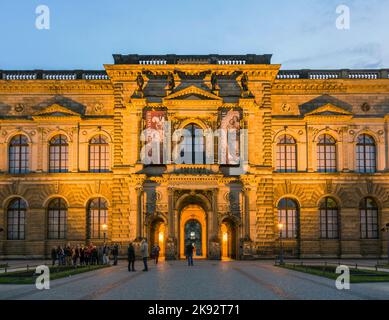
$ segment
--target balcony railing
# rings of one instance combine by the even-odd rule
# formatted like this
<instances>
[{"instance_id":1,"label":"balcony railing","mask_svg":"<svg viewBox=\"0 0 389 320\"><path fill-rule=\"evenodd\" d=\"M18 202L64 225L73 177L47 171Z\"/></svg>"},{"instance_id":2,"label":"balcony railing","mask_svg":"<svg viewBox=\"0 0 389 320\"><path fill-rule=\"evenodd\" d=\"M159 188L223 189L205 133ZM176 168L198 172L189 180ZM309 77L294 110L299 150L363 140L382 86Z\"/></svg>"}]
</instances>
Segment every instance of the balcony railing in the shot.
<instances>
[{"instance_id":1,"label":"balcony railing","mask_svg":"<svg viewBox=\"0 0 389 320\"><path fill-rule=\"evenodd\" d=\"M389 79L389 69L365 70L355 70L342 69L338 70L280 70L276 78L281 80L288 79L300 79L321 80L344 79L365 79L369 80L380 79ZM109 80L107 73L103 70L73 70L57 71L35 70L20 71L18 70L0 70L0 80ZM234 59L231 55L231 59L217 59L213 62L216 64L228 65L251 64L243 59ZM136 63L147 65L154 65L171 64L169 60L151 58L148 60L140 60ZM203 58L193 59L187 59L180 55L180 58L173 61L178 64L191 63L205 63Z\"/></svg>"},{"instance_id":2,"label":"balcony railing","mask_svg":"<svg viewBox=\"0 0 389 320\"><path fill-rule=\"evenodd\" d=\"M365 70L357 70L341 69L339 70L280 70L277 76L277 79L306 79L317 80L340 79L389 79L389 69Z\"/></svg>"},{"instance_id":3,"label":"balcony railing","mask_svg":"<svg viewBox=\"0 0 389 320\"><path fill-rule=\"evenodd\" d=\"M101 70L97 70L87 71L81 70L59 71L33 70L29 71L10 71L0 70L0 80L108 80L109 78L105 71Z\"/></svg>"},{"instance_id":4,"label":"balcony railing","mask_svg":"<svg viewBox=\"0 0 389 320\"><path fill-rule=\"evenodd\" d=\"M113 56L115 64L140 64L144 65L173 64L209 64L230 65L253 64L270 64L272 55L268 54L262 55L251 54L243 55L220 55L216 54L204 55L177 55L173 54L161 55L143 55L131 54L127 55L115 54Z\"/></svg>"}]
</instances>

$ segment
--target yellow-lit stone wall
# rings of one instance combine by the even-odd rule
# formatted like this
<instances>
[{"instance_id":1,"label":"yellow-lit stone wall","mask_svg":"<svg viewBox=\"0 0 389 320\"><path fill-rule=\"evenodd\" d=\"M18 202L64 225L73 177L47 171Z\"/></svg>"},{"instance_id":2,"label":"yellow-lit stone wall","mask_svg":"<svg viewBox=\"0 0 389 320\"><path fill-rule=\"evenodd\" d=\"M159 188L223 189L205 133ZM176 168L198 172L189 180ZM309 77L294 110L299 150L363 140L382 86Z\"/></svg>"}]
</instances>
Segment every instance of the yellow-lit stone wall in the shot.
<instances>
[{"instance_id":1,"label":"yellow-lit stone wall","mask_svg":"<svg viewBox=\"0 0 389 320\"><path fill-rule=\"evenodd\" d=\"M389 105L389 80L338 79L334 80L276 79L280 65L104 65L109 79L103 80L0 80L0 227L6 228L0 235L0 257L40 257L48 255L53 246L89 242L101 245L104 239L87 239L87 207L90 200L97 197L106 199L108 206L108 222L107 241L119 243L122 250L132 241L138 242L143 236L153 240L155 223L165 223L165 250L167 258L179 258L179 246L182 236L179 231L181 211L188 205L198 204L202 209L206 223L207 258L220 258L221 224L228 222L235 232L233 252L235 258L273 257L279 250L277 205L280 199L287 197L297 200L299 207L299 237L295 240L284 240L286 255L305 257L339 257L386 256L386 235L380 233L379 239L360 240L359 202L365 197L373 197L379 206L379 228L389 222L389 184L388 119L384 111ZM168 164L162 169L146 167L140 163L141 132L144 127L143 110L147 107L167 109L173 128L181 128L192 122L203 128L217 129L219 108L241 108L243 116L242 125L248 132L248 171L240 176L229 176L219 164L195 165ZM175 92L166 91L160 102L152 102L146 95L136 94L138 73L144 75L145 87L153 76L165 76L175 71L176 87L186 78L177 74L196 77L203 72L231 78L235 73L247 76L249 94L242 93L234 102L226 101L219 92L211 91L208 77L204 82L206 87L186 87ZM334 197L340 207L340 238L332 240L320 239L319 203L326 196ZM360 133L367 133L375 139L377 147L377 174L355 174L356 158L355 151L356 139ZM62 197L68 206L67 237L61 240L47 240L47 206L52 198ZM17 174L8 173L8 156L9 140L17 134L27 135L29 143L29 174ZM9 201L16 197L24 198L27 204L25 240L7 240L7 208ZM69 140L69 173L48 173L48 141L57 134L64 134ZM277 173L275 160L277 139L284 134L292 135L297 143L297 173ZM109 143L110 171L103 173L88 173L89 142L92 137L99 134L104 135ZM326 132L337 140L337 173L317 173L317 138ZM366 102L372 107L367 112L360 108Z\"/></svg>"}]
</instances>

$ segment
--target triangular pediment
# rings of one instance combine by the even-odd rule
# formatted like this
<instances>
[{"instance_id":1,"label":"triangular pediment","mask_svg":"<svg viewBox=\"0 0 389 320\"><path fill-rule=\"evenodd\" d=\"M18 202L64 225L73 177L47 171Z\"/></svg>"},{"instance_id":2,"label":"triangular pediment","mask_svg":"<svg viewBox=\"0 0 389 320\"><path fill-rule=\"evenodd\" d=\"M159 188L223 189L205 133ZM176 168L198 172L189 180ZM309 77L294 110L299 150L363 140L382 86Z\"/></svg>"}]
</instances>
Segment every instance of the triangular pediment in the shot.
<instances>
[{"instance_id":1,"label":"triangular pediment","mask_svg":"<svg viewBox=\"0 0 389 320\"><path fill-rule=\"evenodd\" d=\"M343 116L348 115L346 116L352 115L352 113L340 107L334 105L330 103L328 103L324 105L315 109L310 112L305 114L305 116L334 116L338 115Z\"/></svg>"},{"instance_id":2,"label":"triangular pediment","mask_svg":"<svg viewBox=\"0 0 389 320\"><path fill-rule=\"evenodd\" d=\"M193 85L190 86L170 94L164 99L167 100L222 100L220 97L212 93Z\"/></svg>"},{"instance_id":3,"label":"triangular pediment","mask_svg":"<svg viewBox=\"0 0 389 320\"><path fill-rule=\"evenodd\" d=\"M53 117L57 117L80 116L80 114L69 109L65 107L55 103L35 113L34 116Z\"/></svg>"}]
</instances>

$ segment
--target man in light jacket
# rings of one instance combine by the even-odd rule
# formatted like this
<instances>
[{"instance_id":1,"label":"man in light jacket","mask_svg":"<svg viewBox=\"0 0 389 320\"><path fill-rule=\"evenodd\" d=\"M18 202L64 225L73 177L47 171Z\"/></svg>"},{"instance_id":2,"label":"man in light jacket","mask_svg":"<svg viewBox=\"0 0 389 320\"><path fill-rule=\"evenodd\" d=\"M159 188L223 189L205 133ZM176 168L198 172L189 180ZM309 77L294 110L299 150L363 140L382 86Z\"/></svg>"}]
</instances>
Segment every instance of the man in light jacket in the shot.
<instances>
[{"instance_id":1,"label":"man in light jacket","mask_svg":"<svg viewBox=\"0 0 389 320\"><path fill-rule=\"evenodd\" d=\"M148 239L144 238L141 243L141 244L140 248L142 257L143 258L144 268L142 271L148 271L147 261L148 257L148 247L147 240Z\"/></svg>"}]
</instances>

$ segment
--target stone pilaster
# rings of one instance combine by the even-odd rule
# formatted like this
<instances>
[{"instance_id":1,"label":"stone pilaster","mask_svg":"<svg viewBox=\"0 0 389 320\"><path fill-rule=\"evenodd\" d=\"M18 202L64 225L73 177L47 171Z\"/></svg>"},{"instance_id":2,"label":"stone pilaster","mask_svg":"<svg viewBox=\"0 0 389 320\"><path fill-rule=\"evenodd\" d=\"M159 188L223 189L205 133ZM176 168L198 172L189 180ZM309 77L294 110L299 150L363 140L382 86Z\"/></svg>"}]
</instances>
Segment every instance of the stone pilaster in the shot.
<instances>
[{"instance_id":1,"label":"stone pilaster","mask_svg":"<svg viewBox=\"0 0 389 320\"><path fill-rule=\"evenodd\" d=\"M273 181L270 174L269 176L263 177L258 182L256 194L257 198L256 202L257 214L257 219L256 224L257 228L256 239L259 245L258 250L258 255L272 255L274 248L275 233L274 224L275 221L273 205Z\"/></svg>"}]
</instances>

